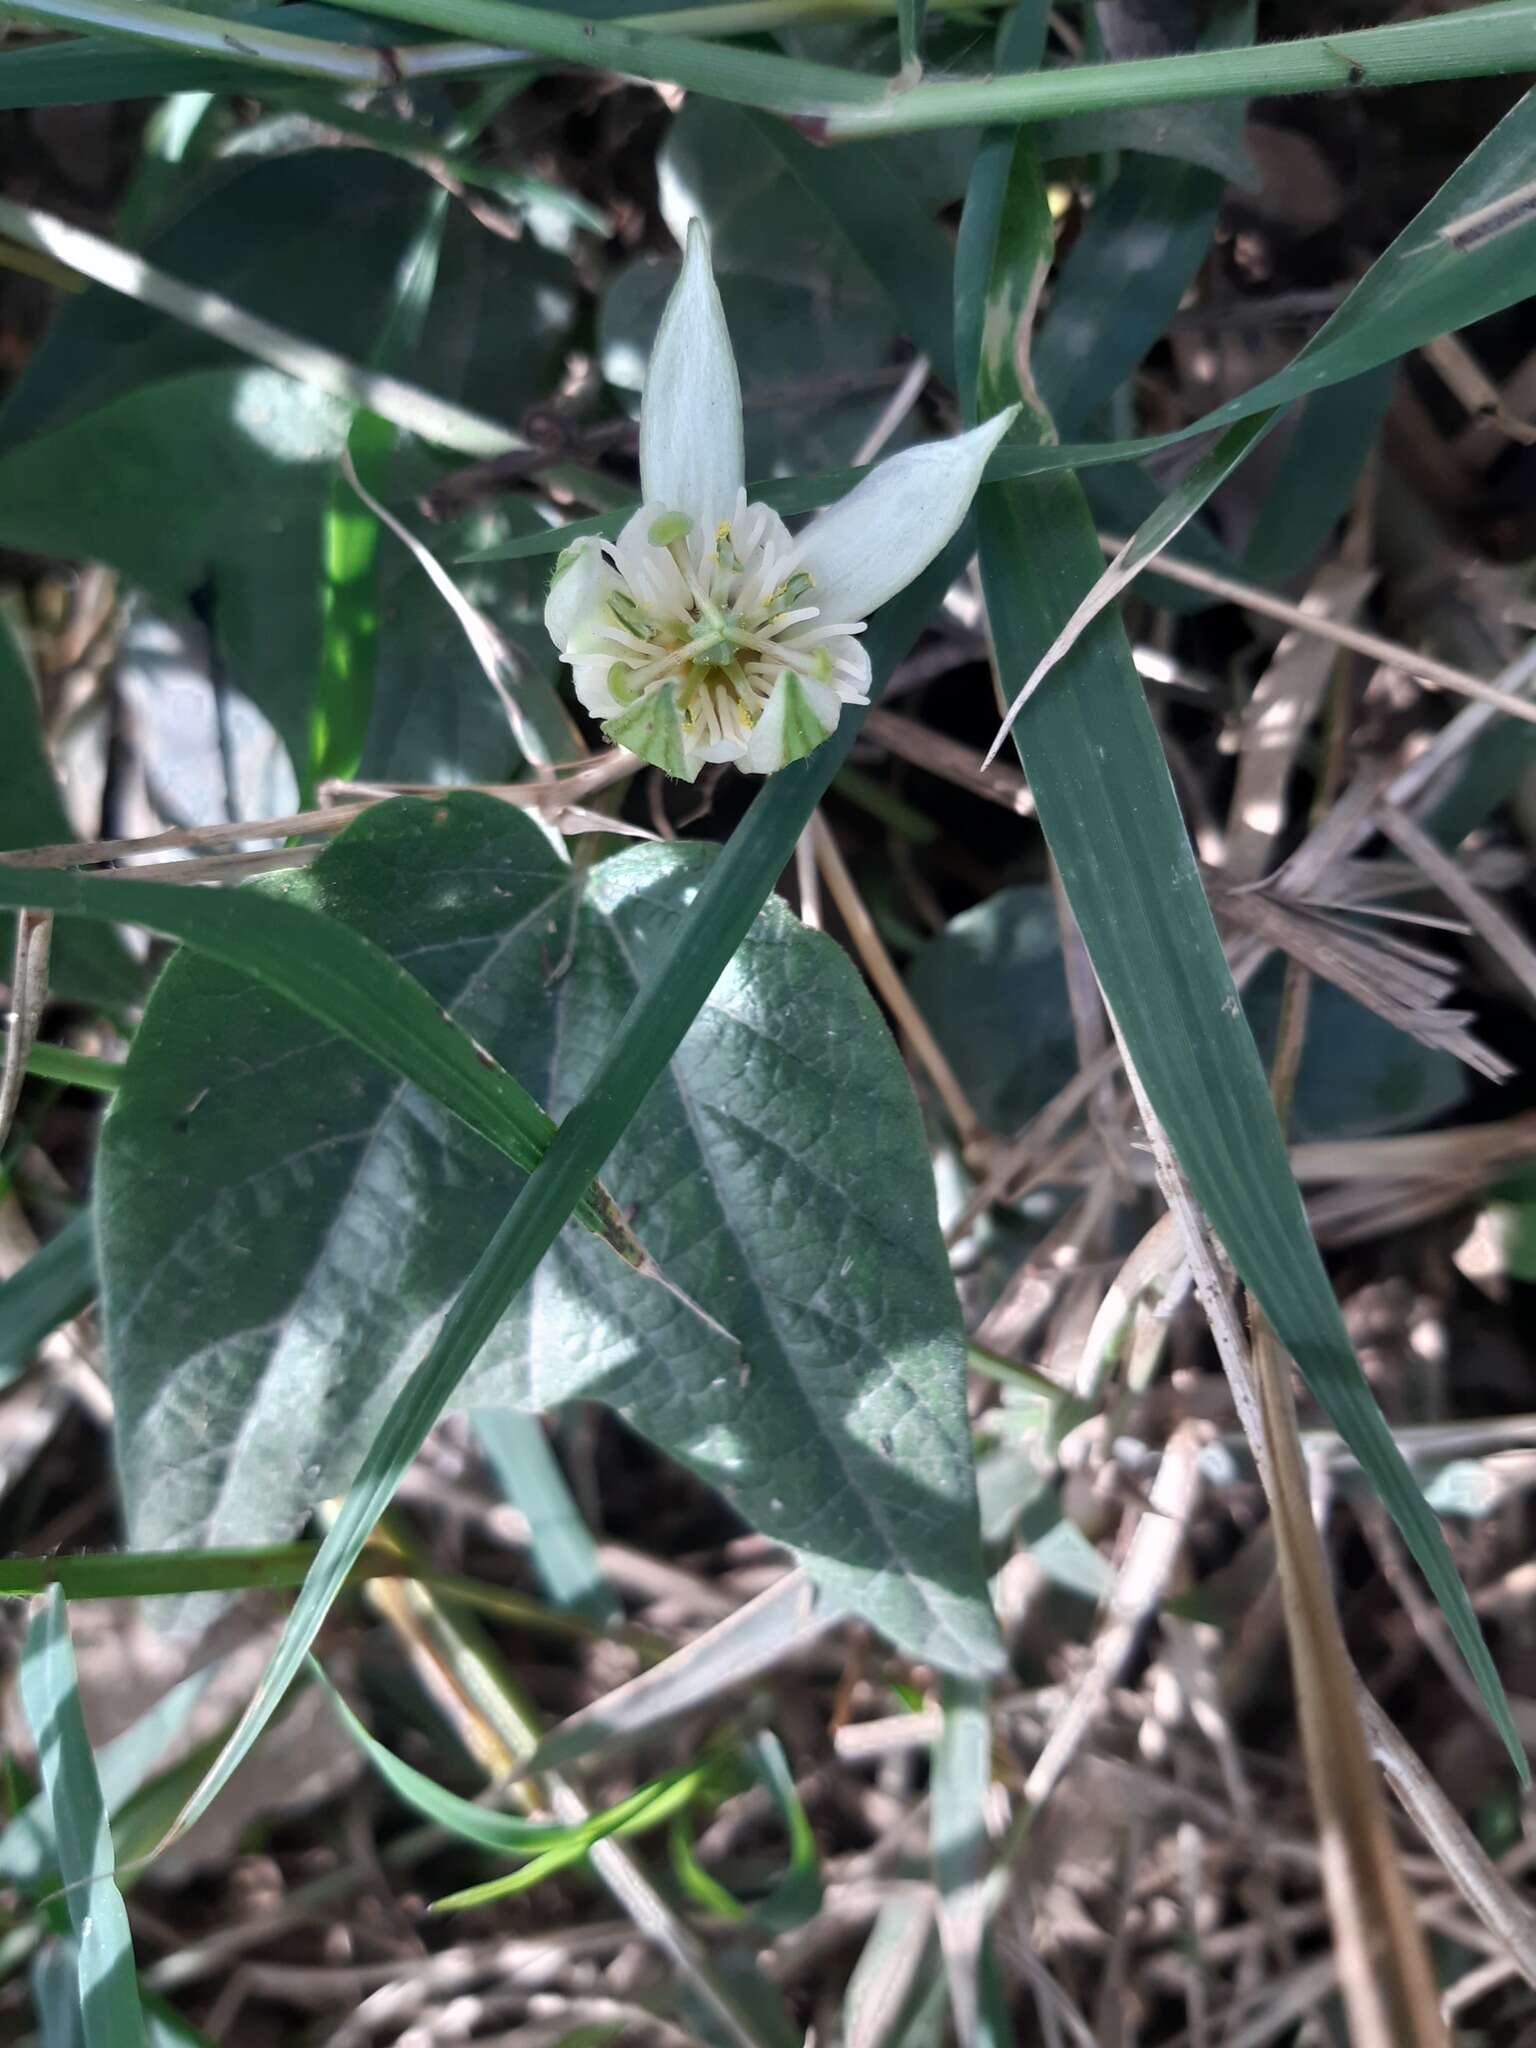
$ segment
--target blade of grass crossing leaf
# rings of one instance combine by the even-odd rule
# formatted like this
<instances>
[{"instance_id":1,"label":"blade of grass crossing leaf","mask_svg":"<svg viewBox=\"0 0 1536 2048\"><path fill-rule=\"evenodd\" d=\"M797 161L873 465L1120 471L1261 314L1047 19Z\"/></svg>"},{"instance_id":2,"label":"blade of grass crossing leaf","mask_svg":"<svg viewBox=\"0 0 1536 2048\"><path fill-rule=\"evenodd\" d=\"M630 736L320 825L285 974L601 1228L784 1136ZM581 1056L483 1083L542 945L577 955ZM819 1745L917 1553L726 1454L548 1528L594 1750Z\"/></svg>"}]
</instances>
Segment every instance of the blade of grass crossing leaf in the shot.
<instances>
[{"instance_id":1,"label":"blade of grass crossing leaf","mask_svg":"<svg viewBox=\"0 0 1536 2048\"><path fill-rule=\"evenodd\" d=\"M989 768L1025 705L1086 629L1177 536L1276 421L1276 413L1259 414L1227 430L1120 550L1076 607L1015 694L982 763Z\"/></svg>"},{"instance_id":2,"label":"blade of grass crossing leaf","mask_svg":"<svg viewBox=\"0 0 1536 2048\"><path fill-rule=\"evenodd\" d=\"M942 1690L942 1728L934 1749L930 1806L931 1853L938 1896L937 1916L957 2037L962 2048L975 2048L980 2022L980 1967L985 1924L984 1881L989 1855L984 1805L991 1780L991 1726L987 1687L966 1681L947 1680Z\"/></svg>"},{"instance_id":3,"label":"blade of grass crossing leaf","mask_svg":"<svg viewBox=\"0 0 1536 2048\"><path fill-rule=\"evenodd\" d=\"M0 864L0 908L40 907L115 923L136 923L177 938L266 984L439 1101L524 1169L533 1168L551 1139L553 1123L525 1091L437 1008L421 985L351 927L265 888L213 892L180 885L12 868ZM605 1197L583 1199L582 1220L619 1249L627 1240Z\"/></svg>"},{"instance_id":4,"label":"blade of grass crossing leaf","mask_svg":"<svg viewBox=\"0 0 1536 2048\"><path fill-rule=\"evenodd\" d=\"M463 1839L506 1857L527 1857L586 1843L613 1831L644 1810L656 1794L658 1784L669 1784L683 1773L676 1772L596 1815L580 1827L535 1820L497 1811L454 1794L400 1758L373 1737L330 1682L319 1665L310 1661L343 1725L393 1792L422 1817L439 1824Z\"/></svg>"},{"instance_id":5,"label":"blade of grass crossing leaf","mask_svg":"<svg viewBox=\"0 0 1536 2048\"><path fill-rule=\"evenodd\" d=\"M800 834L856 737L861 720L845 716L835 735L809 757L769 779L713 867L677 937L636 997L588 1092L566 1119L449 1310L435 1341L393 1404L368 1452L358 1476L328 1531L263 1676L224 1751L184 1810L171 1836L185 1831L208 1807L254 1744L304 1661L338 1591L412 1459L512 1300L529 1280L593 1176L587 1161L603 1161L675 1050L791 857ZM868 638L874 671L882 676L923 624L963 558L964 540L954 542L918 582L882 612ZM996 1655L990 1642L974 1646L978 1665Z\"/></svg>"},{"instance_id":6,"label":"blade of grass crossing leaf","mask_svg":"<svg viewBox=\"0 0 1536 2048\"><path fill-rule=\"evenodd\" d=\"M1013 732L1044 827L1099 981L1190 1183L1239 1273L1404 1533L1524 1779L1526 1762L1503 1689L1446 1542L1365 1382L1307 1223L1264 1077L1204 894L1147 704L1118 621L1102 613L1064 656L1051 687L1033 697ZM977 509L983 578L1004 687L1025 676L1096 574L1094 525L1075 482L987 488ZM970 248L988 254L1000 294L1018 267L1036 263L1049 218L1032 152L1017 142L1005 172L1000 154L983 154L972 182L979 215ZM981 361L979 397L984 415L1015 395L1008 351ZM1039 412L1021 417L1019 430L1048 431Z\"/></svg>"},{"instance_id":7,"label":"blade of grass crossing leaf","mask_svg":"<svg viewBox=\"0 0 1536 2048\"><path fill-rule=\"evenodd\" d=\"M1051 686L1033 697L1014 729L1015 741L1098 978L1186 1174L1234 1264L1392 1513L1431 1585L1523 1777L1527 1767L1499 1678L1437 1522L1426 1505L1364 1380L1307 1224L1265 1082L1200 884L1163 755L1119 622L1101 613L1062 658ZM1065 480L984 488L977 510L983 577L1005 691L1027 676L1097 574L1095 529L1077 484ZM992 136L977 159L962 237L961 262L985 262L999 304L1022 304L1021 274L1032 275L1048 243L1049 223L1039 172L1027 143ZM983 354L978 382L981 415L1018 396L1011 346ZM1039 410L1024 413L1015 432L1048 433Z\"/></svg>"},{"instance_id":8,"label":"blade of grass crossing leaf","mask_svg":"<svg viewBox=\"0 0 1536 2048\"><path fill-rule=\"evenodd\" d=\"M26 1635L19 1680L22 1702L38 1748L44 1785L52 1812L59 1865L79 1949L78 1990L85 2048L145 2048L146 2037L126 1910L115 1883L110 1830L81 1709L66 1606L56 1588L40 1604Z\"/></svg>"}]
</instances>

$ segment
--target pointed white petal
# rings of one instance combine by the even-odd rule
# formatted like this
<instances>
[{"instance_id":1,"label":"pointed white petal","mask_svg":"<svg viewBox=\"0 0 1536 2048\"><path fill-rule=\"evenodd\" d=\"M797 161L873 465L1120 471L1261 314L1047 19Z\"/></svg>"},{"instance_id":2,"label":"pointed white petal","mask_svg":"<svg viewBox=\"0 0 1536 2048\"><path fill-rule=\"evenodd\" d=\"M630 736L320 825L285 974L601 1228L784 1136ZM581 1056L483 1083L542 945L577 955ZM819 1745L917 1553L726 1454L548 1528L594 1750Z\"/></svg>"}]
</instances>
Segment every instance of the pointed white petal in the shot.
<instances>
[{"instance_id":1,"label":"pointed white petal","mask_svg":"<svg viewBox=\"0 0 1536 2048\"><path fill-rule=\"evenodd\" d=\"M613 742L663 770L670 777L691 782L697 777L701 763L686 750L675 683L669 682L603 724L605 735Z\"/></svg>"},{"instance_id":2,"label":"pointed white petal","mask_svg":"<svg viewBox=\"0 0 1536 2048\"><path fill-rule=\"evenodd\" d=\"M883 462L846 497L816 519L800 537L800 560L815 579L810 595L826 619L863 620L916 578L955 534L965 517L987 460L1017 412L1017 406L965 434L907 450Z\"/></svg>"},{"instance_id":3,"label":"pointed white petal","mask_svg":"<svg viewBox=\"0 0 1536 2048\"><path fill-rule=\"evenodd\" d=\"M689 514L711 537L720 520L730 517L745 474L741 402L735 362L701 224L691 221L682 273L667 303L652 352L643 393L640 427L641 489L646 502Z\"/></svg>"},{"instance_id":4,"label":"pointed white petal","mask_svg":"<svg viewBox=\"0 0 1536 2048\"><path fill-rule=\"evenodd\" d=\"M836 690L786 670L777 681L764 711L752 731L740 766L749 773L770 774L813 751L837 726L841 708Z\"/></svg>"},{"instance_id":5,"label":"pointed white petal","mask_svg":"<svg viewBox=\"0 0 1536 2048\"><path fill-rule=\"evenodd\" d=\"M544 614L546 628L557 649L564 655L581 627L600 613L603 601L619 580L601 553L596 537L588 536L577 540L561 555L549 587Z\"/></svg>"}]
</instances>

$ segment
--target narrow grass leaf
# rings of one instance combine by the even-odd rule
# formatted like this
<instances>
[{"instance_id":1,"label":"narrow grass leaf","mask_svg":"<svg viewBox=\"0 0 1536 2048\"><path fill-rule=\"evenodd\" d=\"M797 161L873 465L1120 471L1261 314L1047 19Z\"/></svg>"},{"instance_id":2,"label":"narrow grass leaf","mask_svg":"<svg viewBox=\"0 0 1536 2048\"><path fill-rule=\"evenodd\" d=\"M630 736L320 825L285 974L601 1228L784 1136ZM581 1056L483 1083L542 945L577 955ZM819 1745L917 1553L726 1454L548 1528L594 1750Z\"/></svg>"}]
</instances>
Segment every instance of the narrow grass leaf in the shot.
<instances>
[{"instance_id":1,"label":"narrow grass leaf","mask_svg":"<svg viewBox=\"0 0 1536 2048\"><path fill-rule=\"evenodd\" d=\"M528 1520L531 1559L538 1578L555 1605L602 1628L617 1619L618 1604L602 1570L595 1543L551 1447L541 1419L510 1410L485 1408L471 1411L470 1422L505 1498Z\"/></svg>"},{"instance_id":2,"label":"narrow grass leaf","mask_svg":"<svg viewBox=\"0 0 1536 2048\"><path fill-rule=\"evenodd\" d=\"M985 1685L948 1679L942 1693L942 1727L934 1748L930 1802L930 1842L938 1899L937 1916L957 2037L962 2048L975 2048L980 2022L980 1968L986 1917L984 1883L990 1853L984 1808L992 1774L990 1707Z\"/></svg>"},{"instance_id":3,"label":"narrow grass leaf","mask_svg":"<svg viewBox=\"0 0 1536 2048\"><path fill-rule=\"evenodd\" d=\"M548 1848L514 1873L436 1900L429 1909L434 1912L463 1911L531 1890L559 1871L583 1860L596 1844L611 1836L647 1832L682 1813L704 1789L718 1762L709 1757L693 1765L684 1766L652 1782L617 1805L569 1829L566 1839Z\"/></svg>"},{"instance_id":4,"label":"narrow grass leaf","mask_svg":"<svg viewBox=\"0 0 1536 2048\"><path fill-rule=\"evenodd\" d=\"M46 1336L87 1307L97 1292L93 1229L89 1212L83 1209L36 1251L12 1276L0 1283L0 1388L12 1382L25 1368Z\"/></svg>"},{"instance_id":5,"label":"narrow grass leaf","mask_svg":"<svg viewBox=\"0 0 1536 2048\"><path fill-rule=\"evenodd\" d=\"M1356 1453L1419 1561L1522 1775L1525 1761L1498 1675L1438 1524L1422 1498L1355 1359L1329 1280L1311 1238L1260 1066L1203 892L1160 744L1119 622L1101 613L1063 657L1050 688L1037 693L1014 727L1015 741L1098 979L1191 1184L1235 1265L1325 1409ZM985 490L978 504L982 572L1005 691L1012 696L1097 577L1100 559L1092 519L1074 481L1040 481ZM994 135L977 158L962 240L962 262L985 264L999 312L997 347L983 353L978 378L982 416L1020 395L1015 366L1029 283L1050 246L1049 216L1037 167L1026 143ZM1026 413L1015 432L1047 437L1050 423L1038 409Z\"/></svg>"},{"instance_id":6,"label":"narrow grass leaf","mask_svg":"<svg viewBox=\"0 0 1536 2048\"><path fill-rule=\"evenodd\" d=\"M316 1662L311 1663L342 1723L392 1791L422 1817L443 1826L459 1837L505 1857L522 1858L570 1848L581 1854L586 1846L644 1812L661 1791L688 1774L684 1769L672 1773L575 1826L504 1813L456 1795L397 1756L371 1735Z\"/></svg>"},{"instance_id":7,"label":"narrow grass leaf","mask_svg":"<svg viewBox=\"0 0 1536 2048\"><path fill-rule=\"evenodd\" d=\"M51 1809L60 1872L79 1951L77 1981L85 2048L145 2048L146 2038L126 1910L113 1877L113 1849L107 1814L80 1706L76 1671L64 1598L55 1588L42 1601L28 1630L21 1661L19 1683L22 1702L38 1748L44 1786Z\"/></svg>"}]
</instances>

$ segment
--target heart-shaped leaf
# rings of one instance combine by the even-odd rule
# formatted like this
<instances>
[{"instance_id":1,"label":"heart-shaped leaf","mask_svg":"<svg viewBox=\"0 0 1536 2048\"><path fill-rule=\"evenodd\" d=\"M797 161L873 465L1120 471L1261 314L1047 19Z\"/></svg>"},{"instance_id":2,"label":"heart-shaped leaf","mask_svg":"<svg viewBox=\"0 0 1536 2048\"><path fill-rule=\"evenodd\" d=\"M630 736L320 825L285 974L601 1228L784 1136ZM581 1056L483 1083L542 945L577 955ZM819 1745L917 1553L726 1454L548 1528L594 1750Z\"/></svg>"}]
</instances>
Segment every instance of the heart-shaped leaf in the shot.
<instances>
[{"instance_id":1,"label":"heart-shaped leaf","mask_svg":"<svg viewBox=\"0 0 1536 2048\"><path fill-rule=\"evenodd\" d=\"M722 1326L567 1231L463 1383L461 1405L539 1410L576 1397L600 1399L716 1486L749 1522L799 1551L828 1592L918 1654L962 1671L989 1667L995 1639L982 1585L957 1310L937 1226L931 1176L908 1078L869 996L841 950L770 902L611 1161L612 1184L664 1273ZM346 1488L386 1410L521 1183L502 1157L417 1094L239 975L184 953L170 964L150 1002L103 1138L99 1183L103 1282L124 1489L135 1542L151 1545L258 1541L288 1533L309 1506ZM389 950L558 1117L571 1108L714 856L707 848L640 846L582 873L564 865L534 825L492 800L463 795L439 803L395 802L366 814L306 873L264 885L299 894Z\"/></svg>"}]
</instances>

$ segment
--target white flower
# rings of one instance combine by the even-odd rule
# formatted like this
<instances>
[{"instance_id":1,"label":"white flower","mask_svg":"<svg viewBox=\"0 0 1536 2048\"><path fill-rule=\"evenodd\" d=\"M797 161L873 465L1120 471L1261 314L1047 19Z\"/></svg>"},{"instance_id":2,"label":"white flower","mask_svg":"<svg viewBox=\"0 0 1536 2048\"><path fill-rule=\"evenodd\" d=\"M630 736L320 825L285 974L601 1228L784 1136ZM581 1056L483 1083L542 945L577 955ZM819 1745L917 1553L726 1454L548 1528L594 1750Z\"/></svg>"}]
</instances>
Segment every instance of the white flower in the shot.
<instances>
[{"instance_id":1,"label":"white flower","mask_svg":"<svg viewBox=\"0 0 1536 2048\"><path fill-rule=\"evenodd\" d=\"M809 753L835 730L843 704L868 702L871 664L859 640L867 616L915 579L960 528L989 456L1018 408L956 438L915 447L882 463L840 502L792 537L776 512L745 497L741 392L702 226L692 221L682 271L660 323L644 390L640 426L642 505L613 543L585 536L560 555L545 607L546 629L572 669L577 695L611 741L690 783L706 762L734 762L746 772L767 774Z\"/></svg>"}]
</instances>

